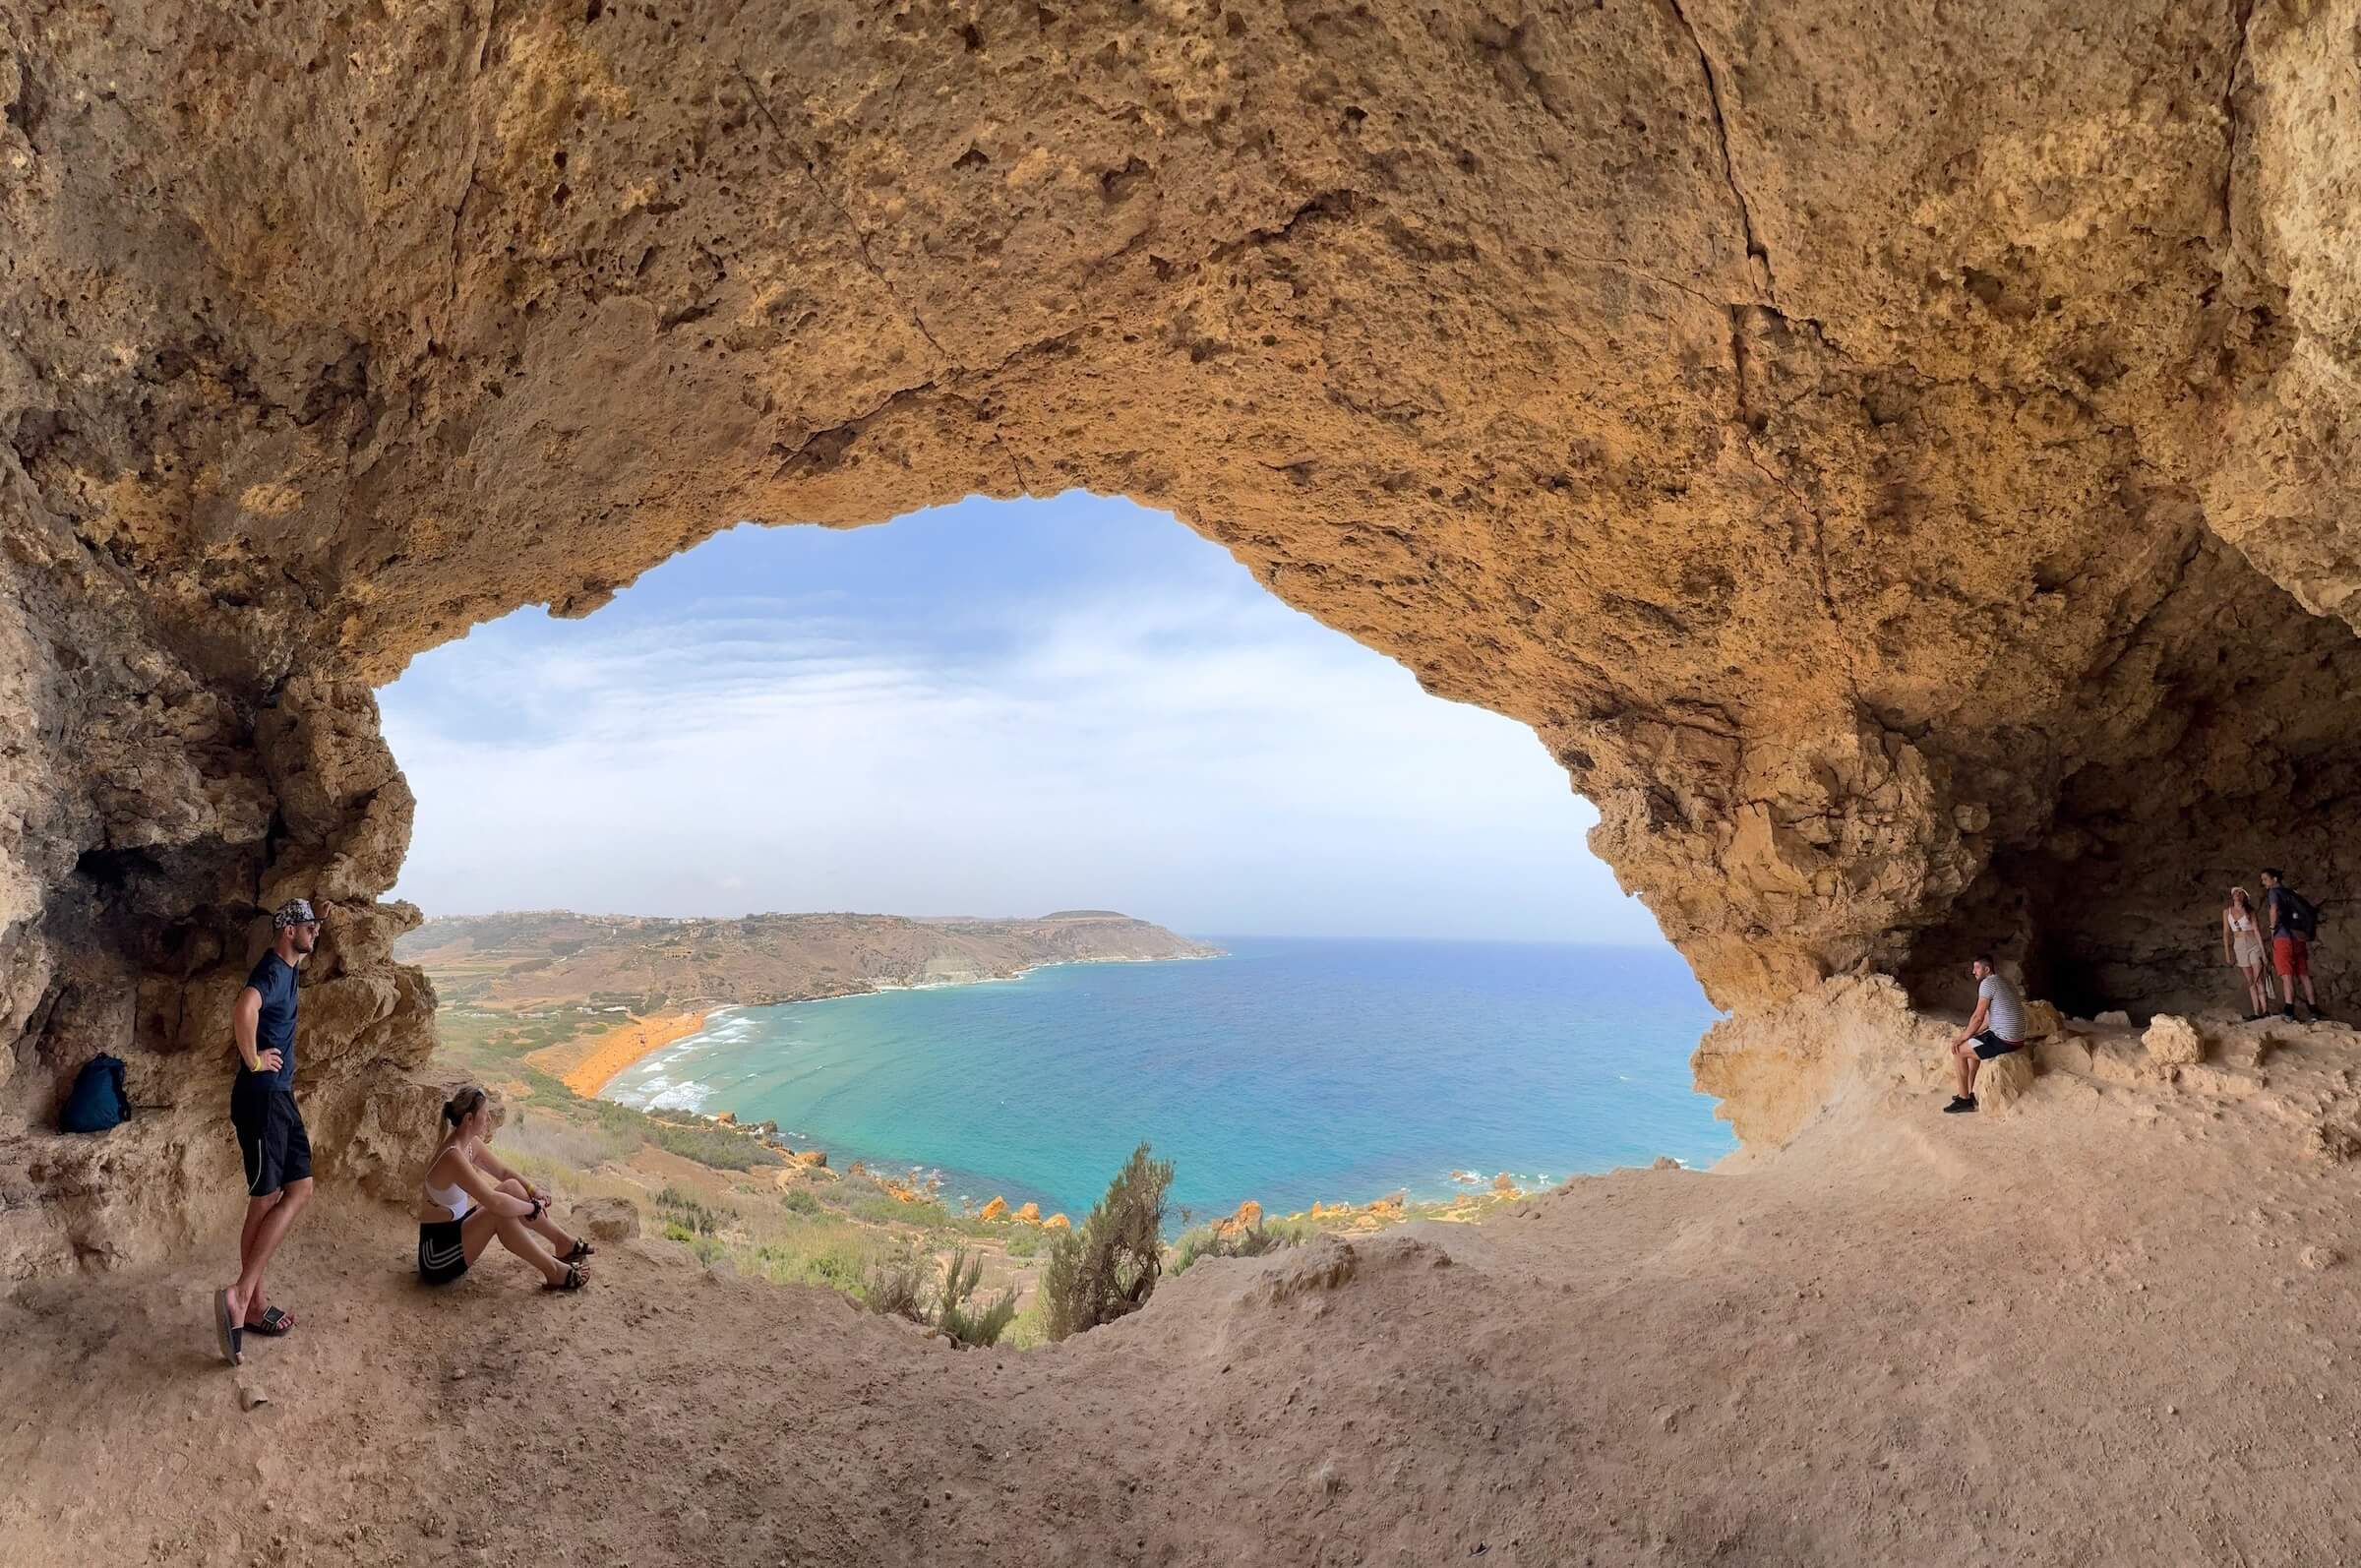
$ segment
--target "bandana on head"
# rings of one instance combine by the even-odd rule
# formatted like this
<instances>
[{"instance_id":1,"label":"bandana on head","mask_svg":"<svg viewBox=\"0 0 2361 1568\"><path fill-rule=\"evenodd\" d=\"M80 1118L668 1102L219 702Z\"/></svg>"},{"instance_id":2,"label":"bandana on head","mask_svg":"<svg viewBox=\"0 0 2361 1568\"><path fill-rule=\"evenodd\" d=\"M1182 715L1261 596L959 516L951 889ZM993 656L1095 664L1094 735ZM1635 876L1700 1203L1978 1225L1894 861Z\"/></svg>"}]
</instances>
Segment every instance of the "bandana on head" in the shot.
<instances>
[{"instance_id":1,"label":"bandana on head","mask_svg":"<svg viewBox=\"0 0 2361 1568\"><path fill-rule=\"evenodd\" d=\"M272 915L273 930L280 930L293 925L316 923L318 918L307 900L300 898L292 898L280 905Z\"/></svg>"}]
</instances>

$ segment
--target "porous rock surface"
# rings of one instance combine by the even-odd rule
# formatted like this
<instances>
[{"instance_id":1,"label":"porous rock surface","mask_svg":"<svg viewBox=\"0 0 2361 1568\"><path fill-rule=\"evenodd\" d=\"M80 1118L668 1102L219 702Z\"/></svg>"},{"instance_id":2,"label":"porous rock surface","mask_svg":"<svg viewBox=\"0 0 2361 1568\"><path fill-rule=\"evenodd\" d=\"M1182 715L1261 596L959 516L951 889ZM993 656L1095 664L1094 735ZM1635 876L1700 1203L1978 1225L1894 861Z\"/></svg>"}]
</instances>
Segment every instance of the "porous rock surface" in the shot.
<instances>
[{"instance_id":1,"label":"porous rock surface","mask_svg":"<svg viewBox=\"0 0 2361 1568\"><path fill-rule=\"evenodd\" d=\"M2341 433L2361 388L2352 207L2355 5L2009 0L1937 10L1817 0L1639 0L1507 12L1481 3L698 5L36 6L0 0L0 967L1 1186L37 1236L0 1259L17 1271L135 1243L69 1232L44 1123L71 1066L104 1044L175 1110L189 1182L226 1172L221 1008L283 892L326 902L332 936L306 995L305 1078L322 1118L351 1120L429 1052L431 992L388 953L412 912L376 905L401 859L411 805L368 694L416 652L523 603L585 615L649 565L743 517L851 525L968 494L1125 493L1219 540L1279 597L1404 662L1430 691L1526 720L1603 814L1593 840L1743 1027L1837 976L1886 971L1924 1002L1964 1001L1968 952L1990 945L2070 1010L2162 1006L2204 984L2221 887L2268 859L2331 905L2355 879L2356 734L2339 711L2361 679L2361 474ZM1766 1078L1779 1048L1757 1063L1709 1051L1700 1074Z\"/></svg>"},{"instance_id":2,"label":"porous rock surface","mask_svg":"<svg viewBox=\"0 0 2361 1568\"><path fill-rule=\"evenodd\" d=\"M2193 1065L2202 1062L2204 1055L2204 1038L2195 1025L2187 1018L2166 1014L2155 1017L2142 1037L2143 1045L2150 1060L2161 1066Z\"/></svg>"}]
</instances>

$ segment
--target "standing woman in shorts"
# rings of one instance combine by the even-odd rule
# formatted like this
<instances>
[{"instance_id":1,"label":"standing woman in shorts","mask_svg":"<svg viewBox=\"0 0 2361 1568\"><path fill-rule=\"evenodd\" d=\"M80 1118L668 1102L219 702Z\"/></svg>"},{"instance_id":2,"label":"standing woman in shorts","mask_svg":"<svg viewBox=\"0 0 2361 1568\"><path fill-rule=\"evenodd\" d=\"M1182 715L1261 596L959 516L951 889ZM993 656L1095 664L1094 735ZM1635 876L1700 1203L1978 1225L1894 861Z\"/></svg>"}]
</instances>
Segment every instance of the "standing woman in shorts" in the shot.
<instances>
[{"instance_id":1,"label":"standing woman in shorts","mask_svg":"<svg viewBox=\"0 0 2361 1568\"><path fill-rule=\"evenodd\" d=\"M233 1364L241 1362L243 1337L248 1331L274 1338L296 1327L295 1315L266 1301L264 1271L311 1197L313 1186L309 1141L294 1097L297 968L314 947L322 925L309 902L299 898L286 901L272 913L273 943L255 965L233 1004L233 1037L240 1064L231 1089L230 1114L242 1161L248 1201L240 1236L238 1280L214 1295L215 1325L220 1354Z\"/></svg>"},{"instance_id":2,"label":"standing woman in shorts","mask_svg":"<svg viewBox=\"0 0 2361 1568\"><path fill-rule=\"evenodd\" d=\"M442 1286L460 1278L496 1236L506 1248L541 1271L547 1289L576 1291L587 1281L586 1262L594 1250L586 1240L570 1235L547 1217L548 1195L509 1168L484 1146L491 1129L491 1110L484 1090L474 1087L459 1090L443 1108L444 1139L424 1175L417 1262L422 1282ZM544 1247L535 1234L553 1243Z\"/></svg>"},{"instance_id":3,"label":"standing woman in shorts","mask_svg":"<svg viewBox=\"0 0 2361 1568\"><path fill-rule=\"evenodd\" d=\"M2248 1022L2268 1015L2270 1010L2266 970L2267 954L2260 927L2247 889L2233 885L2222 916L2222 936L2225 961L2234 964L2242 973L2249 991Z\"/></svg>"}]
</instances>

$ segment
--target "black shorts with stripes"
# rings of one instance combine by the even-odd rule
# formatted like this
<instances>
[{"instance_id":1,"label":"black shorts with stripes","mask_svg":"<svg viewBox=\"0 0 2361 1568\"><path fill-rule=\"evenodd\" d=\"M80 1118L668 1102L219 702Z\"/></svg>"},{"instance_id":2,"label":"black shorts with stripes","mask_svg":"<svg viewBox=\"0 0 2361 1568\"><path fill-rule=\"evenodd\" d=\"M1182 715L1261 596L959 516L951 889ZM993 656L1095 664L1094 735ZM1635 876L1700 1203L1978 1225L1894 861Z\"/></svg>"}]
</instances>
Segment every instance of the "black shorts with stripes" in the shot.
<instances>
[{"instance_id":1,"label":"black shorts with stripes","mask_svg":"<svg viewBox=\"0 0 2361 1568\"><path fill-rule=\"evenodd\" d=\"M469 1266L464 1251L462 1222L454 1220L420 1224L417 1266L421 1280L430 1286L450 1283L464 1274Z\"/></svg>"},{"instance_id":2,"label":"black shorts with stripes","mask_svg":"<svg viewBox=\"0 0 2361 1568\"><path fill-rule=\"evenodd\" d=\"M306 1131L292 1092L271 1086L267 1078L241 1073L233 1086L230 1109L250 1197L263 1197L278 1191L287 1184L312 1177L311 1152Z\"/></svg>"}]
</instances>

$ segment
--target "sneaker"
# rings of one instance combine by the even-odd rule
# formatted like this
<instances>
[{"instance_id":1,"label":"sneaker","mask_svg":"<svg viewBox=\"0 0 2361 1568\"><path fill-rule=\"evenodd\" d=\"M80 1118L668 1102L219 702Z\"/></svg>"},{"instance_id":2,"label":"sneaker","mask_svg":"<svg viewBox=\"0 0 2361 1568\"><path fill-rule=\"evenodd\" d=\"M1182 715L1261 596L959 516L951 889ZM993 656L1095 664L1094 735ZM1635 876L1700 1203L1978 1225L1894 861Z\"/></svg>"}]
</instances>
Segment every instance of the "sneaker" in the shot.
<instances>
[{"instance_id":1,"label":"sneaker","mask_svg":"<svg viewBox=\"0 0 2361 1568\"><path fill-rule=\"evenodd\" d=\"M1975 1113L1977 1106L1974 1097L1970 1096L1957 1096L1944 1108L1944 1114L1957 1114Z\"/></svg>"},{"instance_id":2,"label":"sneaker","mask_svg":"<svg viewBox=\"0 0 2361 1568\"><path fill-rule=\"evenodd\" d=\"M2296 1017L2295 1008L2292 1001L2284 1004L2281 1010L2282 1017L2287 1021L2295 1021Z\"/></svg>"}]
</instances>

